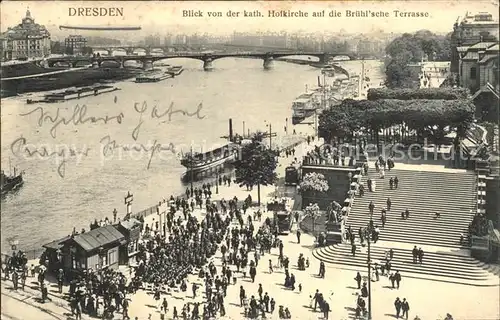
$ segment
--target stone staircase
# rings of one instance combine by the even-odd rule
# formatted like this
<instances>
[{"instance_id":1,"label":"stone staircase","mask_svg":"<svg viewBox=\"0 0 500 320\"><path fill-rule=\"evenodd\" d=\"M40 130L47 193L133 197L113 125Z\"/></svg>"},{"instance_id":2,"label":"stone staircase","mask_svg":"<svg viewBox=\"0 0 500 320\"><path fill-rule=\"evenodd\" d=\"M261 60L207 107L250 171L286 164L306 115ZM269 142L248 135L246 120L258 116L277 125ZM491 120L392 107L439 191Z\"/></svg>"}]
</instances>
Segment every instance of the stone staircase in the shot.
<instances>
[{"instance_id":1,"label":"stone staircase","mask_svg":"<svg viewBox=\"0 0 500 320\"><path fill-rule=\"evenodd\" d=\"M479 286L499 286L499 266L488 265L467 255L467 250L460 245L460 233L466 233L474 214L471 210L475 209L475 172L431 171L424 171L397 169L386 171L385 179L380 179L374 168L370 168L367 175L361 179L366 191L363 197L356 196L345 226L351 226L356 235L357 250L355 258L352 256L350 243L344 243L315 249L312 254L318 259L333 265L337 268L359 271L364 271L367 267L367 248L359 245L358 228L367 226L370 219L368 206L371 200L375 205L373 217L374 224L380 228L379 242L371 245L371 257L373 263L381 261L385 258L385 252L392 248L394 252L392 271L399 270L403 277L415 278ZM424 248L423 264L413 264L412 249L414 245ZM387 220L384 228L381 222L381 209L386 206L386 201L389 196L393 205L386 215ZM368 177L377 182L375 192L369 192L366 183ZM398 176L399 184L397 189L389 189L389 178ZM409 219L403 220L400 213L407 208L410 212ZM442 215L435 220L434 212L438 212Z\"/></svg>"},{"instance_id":2,"label":"stone staircase","mask_svg":"<svg viewBox=\"0 0 500 320\"><path fill-rule=\"evenodd\" d=\"M499 266L489 265L470 257L448 253L424 252L423 264L414 264L411 249L405 249L393 248L392 272L399 270L404 280L405 277L438 281L477 286L499 286ZM358 246L355 258L352 256L350 244L344 243L326 247L318 248L313 251L313 256L326 263L334 264L337 268L355 271L364 271L368 268L366 264L367 258L367 248ZM372 263L378 262L379 266L384 259L388 248L371 244L371 255Z\"/></svg>"},{"instance_id":3,"label":"stone staircase","mask_svg":"<svg viewBox=\"0 0 500 320\"><path fill-rule=\"evenodd\" d=\"M380 240L408 243L414 245L442 246L460 248L460 233L467 234L468 225L472 221L475 197L475 176L473 172L465 172L461 173L449 172L422 171L394 169L386 172L385 179L380 179L374 168L369 168L368 175L376 184L376 192L369 192L366 186L367 175L362 180L366 191L363 197L356 197L349 215L346 226L350 225L356 233L360 227L364 227L368 224L370 217L368 206L371 200L375 205L373 217L374 224L380 226ZM386 206L387 197L391 198L392 205L391 210L386 213L386 226L382 228L380 209ZM391 190L389 186L389 178L398 176L399 183L398 188ZM407 207L410 213L409 219L403 220L400 215ZM434 216L435 212L439 212L441 216L435 220Z\"/></svg>"}]
</instances>

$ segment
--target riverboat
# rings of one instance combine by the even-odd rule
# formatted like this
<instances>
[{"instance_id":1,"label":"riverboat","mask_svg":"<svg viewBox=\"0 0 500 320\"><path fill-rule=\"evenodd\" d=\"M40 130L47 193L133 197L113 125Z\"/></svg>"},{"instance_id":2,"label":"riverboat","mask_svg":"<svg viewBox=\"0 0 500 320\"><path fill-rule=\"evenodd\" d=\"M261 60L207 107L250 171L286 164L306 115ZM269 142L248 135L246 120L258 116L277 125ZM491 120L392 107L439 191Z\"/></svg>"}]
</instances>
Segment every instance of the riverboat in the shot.
<instances>
[{"instance_id":1,"label":"riverboat","mask_svg":"<svg viewBox=\"0 0 500 320\"><path fill-rule=\"evenodd\" d=\"M135 82L138 83L147 83L158 82L167 79L171 78L174 76L168 71L158 71L156 72L146 73L137 77L136 78Z\"/></svg>"},{"instance_id":2,"label":"riverboat","mask_svg":"<svg viewBox=\"0 0 500 320\"><path fill-rule=\"evenodd\" d=\"M2 196L8 193L8 192L16 190L21 187L24 183L22 175L22 171L21 173L17 175L16 173L16 169L14 167L14 174L12 175L6 175L3 170L1 171L0 178L0 192Z\"/></svg>"},{"instance_id":3,"label":"riverboat","mask_svg":"<svg viewBox=\"0 0 500 320\"><path fill-rule=\"evenodd\" d=\"M183 71L183 67L181 66L174 66L170 68L169 68L167 72L169 72L172 76L176 76L180 75Z\"/></svg>"},{"instance_id":4,"label":"riverboat","mask_svg":"<svg viewBox=\"0 0 500 320\"><path fill-rule=\"evenodd\" d=\"M42 100L27 99L27 104L42 103L55 103L73 100L82 98L90 96L95 96L106 93L116 91L121 89L116 87L107 85L99 85L95 86L87 87L73 89L69 89L64 91L46 94Z\"/></svg>"},{"instance_id":5,"label":"riverboat","mask_svg":"<svg viewBox=\"0 0 500 320\"><path fill-rule=\"evenodd\" d=\"M312 91L309 93L305 93L301 95L294 100L292 104L292 124L298 124L315 113L316 109L320 108L320 103L317 98L320 93L318 89Z\"/></svg>"},{"instance_id":6,"label":"riverboat","mask_svg":"<svg viewBox=\"0 0 500 320\"><path fill-rule=\"evenodd\" d=\"M227 143L220 147L211 150L206 152L198 153L189 153L183 156L180 162L185 167L190 171L195 172L204 170L221 165L227 163L234 162L238 158L240 150L240 145L233 143Z\"/></svg>"}]
</instances>

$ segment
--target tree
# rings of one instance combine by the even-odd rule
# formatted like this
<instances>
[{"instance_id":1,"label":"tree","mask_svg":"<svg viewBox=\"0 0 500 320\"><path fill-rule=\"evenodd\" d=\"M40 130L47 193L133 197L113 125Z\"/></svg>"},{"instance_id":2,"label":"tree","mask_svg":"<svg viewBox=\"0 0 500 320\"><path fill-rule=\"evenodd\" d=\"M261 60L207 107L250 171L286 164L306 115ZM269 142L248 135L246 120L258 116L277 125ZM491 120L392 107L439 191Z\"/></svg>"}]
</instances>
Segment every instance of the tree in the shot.
<instances>
[{"instance_id":1,"label":"tree","mask_svg":"<svg viewBox=\"0 0 500 320\"><path fill-rule=\"evenodd\" d=\"M328 191L329 187L328 182L325 178L323 174L318 173L314 172L310 172L312 173L307 173L300 184L300 189L303 191L324 192Z\"/></svg>"},{"instance_id":2,"label":"tree","mask_svg":"<svg viewBox=\"0 0 500 320\"><path fill-rule=\"evenodd\" d=\"M468 95L468 90L464 88L423 88L415 90L409 89L400 89L380 88L368 89L367 99L370 100L395 99L400 100L415 100L419 99L436 100L450 100L467 99Z\"/></svg>"},{"instance_id":3,"label":"tree","mask_svg":"<svg viewBox=\"0 0 500 320\"><path fill-rule=\"evenodd\" d=\"M427 132L437 140L444 136L443 131L445 127L456 131L458 136L463 137L466 130L472 123L475 109L474 105L468 99L446 100L412 99L413 100L381 99L377 100L344 100L339 106L324 111L320 117L319 126L320 136L330 140L333 135L341 133L346 137L352 137L353 133L359 129L361 132L372 129L378 144L378 133L380 129L387 128L397 125L404 125L407 129Z\"/></svg>"},{"instance_id":4,"label":"tree","mask_svg":"<svg viewBox=\"0 0 500 320\"><path fill-rule=\"evenodd\" d=\"M68 46L66 47L65 48L65 54L69 55L73 55L74 53L73 47Z\"/></svg>"},{"instance_id":5,"label":"tree","mask_svg":"<svg viewBox=\"0 0 500 320\"><path fill-rule=\"evenodd\" d=\"M241 151L239 159L235 162L236 174L236 182L241 186L251 187L257 185L258 189L258 203L260 206L260 186L273 185L277 179L277 175L275 171L277 166L277 153L271 149L267 149L262 142L264 134L256 133L252 138L251 143L241 146Z\"/></svg>"},{"instance_id":6,"label":"tree","mask_svg":"<svg viewBox=\"0 0 500 320\"><path fill-rule=\"evenodd\" d=\"M64 49L61 45L61 42L59 41L51 41L50 44L50 49L52 54L62 54L64 53Z\"/></svg>"},{"instance_id":7,"label":"tree","mask_svg":"<svg viewBox=\"0 0 500 320\"><path fill-rule=\"evenodd\" d=\"M387 87L392 88L396 87L403 88L407 88L418 87L419 83L418 78L418 74L413 71L409 65L420 62L425 57L431 61L449 61L451 58L451 33L445 36L437 35L427 30L420 30L413 34L406 33L401 36L394 39L386 48L386 54L390 57L386 64L386 83Z\"/></svg>"},{"instance_id":8,"label":"tree","mask_svg":"<svg viewBox=\"0 0 500 320\"><path fill-rule=\"evenodd\" d=\"M93 51L94 50L90 47L83 47L82 50L82 54L86 56L88 55L88 56L92 55Z\"/></svg>"},{"instance_id":9,"label":"tree","mask_svg":"<svg viewBox=\"0 0 500 320\"><path fill-rule=\"evenodd\" d=\"M315 223L317 219L321 216L320 209L317 203L315 203L307 206L304 210L304 212L306 216L310 216L312 220L312 231L314 234L315 228Z\"/></svg>"}]
</instances>

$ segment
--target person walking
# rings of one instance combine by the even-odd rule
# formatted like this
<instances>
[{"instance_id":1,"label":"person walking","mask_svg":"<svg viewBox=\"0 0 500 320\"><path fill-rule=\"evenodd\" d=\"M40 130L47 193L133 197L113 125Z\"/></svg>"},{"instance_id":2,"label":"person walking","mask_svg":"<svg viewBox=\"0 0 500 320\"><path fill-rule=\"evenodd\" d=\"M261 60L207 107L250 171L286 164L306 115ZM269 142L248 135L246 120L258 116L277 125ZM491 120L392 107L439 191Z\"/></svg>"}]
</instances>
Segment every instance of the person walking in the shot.
<instances>
[{"instance_id":1,"label":"person walking","mask_svg":"<svg viewBox=\"0 0 500 320\"><path fill-rule=\"evenodd\" d=\"M413 263L415 264L417 263L417 259L419 251L418 252L417 246L414 246L413 251L412 249Z\"/></svg>"},{"instance_id":2,"label":"person walking","mask_svg":"<svg viewBox=\"0 0 500 320\"><path fill-rule=\"evenodd\" d=\"M408 313L410 309L409 304L406 300L405 298L404 298L401 304L402 316L403 317L405 317L405 319L408 319Z\"/></svg>"},{"instance_id":3,"label":"person walking","mask_svg":"<svg viewBox=\"0 0 500 320\"><path fill-rule=\"evenodd\" d=\"M391 209L392 202L390 197L388 197L386 202L387 206L387 210L390 211Z\"/></svg>"},{"instance_id":4,"label":"person walking","mask_svg":"<svg viewBox=\"0 0 500 320\"><path fill-rule=\"evenodd\" d=\"M400 286L401 276L399 272L399 271L398 269L394 275L394 277L396 284L398 290Z\"/></svg>"},{"instance_id":5,"label":"person walking","mask_svg":"<svg viewBox=\"0 0 500 320\"><path fill-rule=\"evenodd\" d=\"M424 253L421 247L417 250L419 251L417 252L419 264L422 264L423 257Z\"/></svg>"},{"instance_id":6,"label":"person walking","mask_svg":"<svg viewBox=\"0 0 500 320\"><path fill-rule=\"evenodd\" d=\"M396 318L399 319L402 306L402 303L398 296L394 303L394 304L396 311Z\"/></svg>"},{"instance_id":7,"label":"person walking","mask_svg":"<svg viewBox=\"0 0 500 320\"><path fill-rule=\"evenodd\" d=\"M297 243L300 244L300 240L301 234L300 230L297 230L296 234L297 238Z\"/></svg>"},{"instance_id":8,"label":"person walking","mask_svg":"<svg viewBox=\"0 0 500 320\"><path fill-rule=\"evenodd\" d=\"M330 312L330 308L329 303L325 301L323 305L323 311L324 315L323 319L329 320L328 319L329 313Z\"/></svg>"},{"instance_id":9,"label":"person walking","mask_svg":"<svg viewBox=\"0 0 500 320\"><path fill-rule=\"evenodd\" d=\"M361 289L361 282L362 278L359 271L358 273L357 271L357 274L355 278L354 279L356 280L357 284L357 289Z\"/></svg>"}]
</instances>

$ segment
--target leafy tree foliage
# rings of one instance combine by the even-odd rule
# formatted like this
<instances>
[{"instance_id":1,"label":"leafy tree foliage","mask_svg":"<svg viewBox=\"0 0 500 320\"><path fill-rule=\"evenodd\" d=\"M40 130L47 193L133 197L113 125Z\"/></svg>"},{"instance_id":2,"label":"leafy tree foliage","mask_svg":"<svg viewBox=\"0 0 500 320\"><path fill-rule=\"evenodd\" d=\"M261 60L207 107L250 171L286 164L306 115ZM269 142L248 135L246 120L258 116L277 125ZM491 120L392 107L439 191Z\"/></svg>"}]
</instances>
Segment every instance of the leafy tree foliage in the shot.
<instances>
[{"instance_id":1,"label":"leafy tree foliage","mask_svg":"<svg viewBox=\"0 0 500 320\"><path fill-rule=\"evenodd\" d=\"M260 186L263 185L265 186L274 184L277 179L277 175L275 171L277 166L277 155L276 151L268 149L263 145L262 141L264 134L256 133L252 138L251 143L242 146L239 159L235 162L236 174L236 182L241 186L251 187L256 186L258 187L258 201L260 205Z\"/></svg>"},{"instance_id":2,"label":"leafy tree foliage","mask_svg":"<svg viewBox=\"0 0 500 320\"><path fill-rule=\"evenodd\" d=\"M427 30L422 30L412 34L406 33L392 41L386 48L386 52L390 59L386 63L386 85L391 88L397 87L402 88L416 88L419 83L415 73L408 64L420 62L425 55L432 61L449 61L451 57L451 33L445 36L436 35Z\"/></svg>"},{"instance_id":3,"label":"leafy tree foliage","mask_svg":"<svg viewBox=\"0 0 500 320\"><path fill-rule=\"evenodd\" d=\"M328 182L325 178L323 174L318 173L314 172L310 172L312 173L307 173L300 184L300 190L305 191L324 192L328 191L329 187Z\"/></svg>"},{"instance_id":4,"label":"leafy tree foliage","mask_svg":"<svg viewBox=\"0 0 500 320\"><path fill-rule=\"evenodd\" d=\"M347 99L337 106L324 111L319 118L319 134L328 141L334 137L351 138L354 131L362 131L368 129L381 129L405 123L409 129L422 130L426 128L439 128L450 127L457 130L458 135L462 136L472 122L475 106L468 100L398 100L392 99L370 100L353 100Z\"/></svg>"},{"instance_id":5,"label":"leafy tree foliage","mask_svg":"<svg viewBox=\"0 0 500 320\"><path fill-rule=\"evenodd\" d=\"M401 89L379 88L374 89L370 89L369 88L367 98L369 100L394 99L401 100L428 99L429 100L451 100L466 99L468 96L468 90L463 88L425 88L413 90L414 89Z\"/></svg>"}]
</instances>

